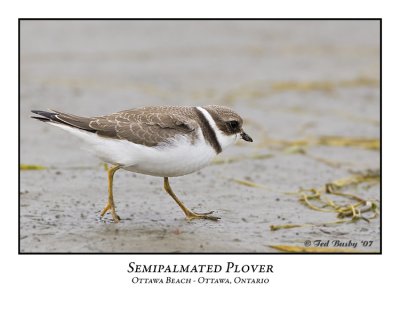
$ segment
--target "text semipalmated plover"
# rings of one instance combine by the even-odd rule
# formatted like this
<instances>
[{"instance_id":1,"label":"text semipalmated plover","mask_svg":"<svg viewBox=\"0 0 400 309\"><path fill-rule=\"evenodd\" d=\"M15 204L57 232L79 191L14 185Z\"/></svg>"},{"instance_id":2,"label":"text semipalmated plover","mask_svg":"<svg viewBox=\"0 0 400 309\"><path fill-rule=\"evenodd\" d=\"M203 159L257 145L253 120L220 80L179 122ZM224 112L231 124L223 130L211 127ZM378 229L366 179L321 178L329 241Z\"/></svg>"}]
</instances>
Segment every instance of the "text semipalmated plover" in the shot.
<instances>
[{"instance_id":1,"label":"text semipalmated plover","mask_svg":"<svg viewBox=\"0 0 400 309\"><path fill-rule=\"evenodd\" d=\"M201 107L161 106L155 107L146 107L122 111L105 116L93 117L82 117L60 112L53 110L48 111L32 110L37 116L31 117L64 129L78 136L88 142L95 154L104 161L113 165L108 171L108 203L101 213L101 218L109 210L115 223L121 220L116 213L113 197L113 175L120 168L130 171L164 178L164 189L176 202L184 212L188 220L199 218L203 219L218 220L218 217L212 216L212 212L204 213L196 213L188 209L178 198L171 189L168 178L192 173L208 165L212 159L224 149L241 138L251 143L253 139L242 130L242 118L232 110L223 106L212 105Z\"/></svg>"}]
</instances>

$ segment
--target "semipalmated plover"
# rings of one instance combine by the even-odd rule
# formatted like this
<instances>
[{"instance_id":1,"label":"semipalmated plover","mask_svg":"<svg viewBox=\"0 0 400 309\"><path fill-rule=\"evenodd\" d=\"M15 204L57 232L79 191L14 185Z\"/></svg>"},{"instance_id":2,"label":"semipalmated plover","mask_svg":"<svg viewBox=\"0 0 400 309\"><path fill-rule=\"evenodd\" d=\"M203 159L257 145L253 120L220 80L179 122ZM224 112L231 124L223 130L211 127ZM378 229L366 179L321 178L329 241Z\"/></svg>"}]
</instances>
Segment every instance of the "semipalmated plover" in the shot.
<instances>
[{"instance_id":1,"label":"semipalmated plover","mask_svg":"<svg viewBox=\"0 0 400 309\"><path fill-rule=\"evenodd\" d=\"M188 220L200 218L214 220L221 219L210 214L214 212L202 213L196 213L188 209L178 198L171 189L168 178L185 175L199 170L209 164L212 159L224 149L241 138L251 143L253 139L242 130L242 118L235 112L224 106L211 105L202 107L161 106L155 107L146 107L122 111L105 116L93 117L82 117L52 110L48 111L32 110L37 116L31 117L64 129L78 136L87 142L96 155L105 162L113 165L108 171L108 203L99 216L103 217L106 212L110 211L114 222L118 222L120 218L116 213L113 197L113 175L120 168L133 172L162 177L164 178L164 189L176 202L184 212Z\"/></svg>"}]
</instances>

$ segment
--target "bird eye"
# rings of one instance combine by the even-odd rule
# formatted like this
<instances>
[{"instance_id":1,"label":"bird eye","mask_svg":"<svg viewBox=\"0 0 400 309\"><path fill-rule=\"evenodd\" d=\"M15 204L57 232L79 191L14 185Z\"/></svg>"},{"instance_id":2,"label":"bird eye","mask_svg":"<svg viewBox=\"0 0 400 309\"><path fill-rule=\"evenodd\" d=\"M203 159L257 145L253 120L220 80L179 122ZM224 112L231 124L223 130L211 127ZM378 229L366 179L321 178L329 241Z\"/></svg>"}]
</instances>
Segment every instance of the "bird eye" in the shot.
<instances>
[{"instance_id":1,"label":"bird eye","mask_svg":"<svg viewBox=\"0 0 400 309\"><path fill-rule=\"evenodd\" d=\"M238 129L239 125L238 121L228 121L227 123L228 127L232 130L230 131L234 131Z\"/></svg>"}]
</instances>

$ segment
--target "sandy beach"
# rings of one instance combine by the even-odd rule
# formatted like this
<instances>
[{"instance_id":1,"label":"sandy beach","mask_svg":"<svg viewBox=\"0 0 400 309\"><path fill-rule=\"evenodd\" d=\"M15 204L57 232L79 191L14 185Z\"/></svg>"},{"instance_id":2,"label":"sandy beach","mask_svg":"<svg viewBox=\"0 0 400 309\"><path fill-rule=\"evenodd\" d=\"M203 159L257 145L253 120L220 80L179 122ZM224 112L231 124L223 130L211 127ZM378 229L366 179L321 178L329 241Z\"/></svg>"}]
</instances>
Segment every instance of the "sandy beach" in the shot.
<instances>
[{"instance_id":1,"label":"sandy beach","mask_svg":"<svg viewBox=\"0 0 400 309\"><path fill-rule=\"evenodd\" d=\"M25 166L20 172L20 251L24 253L37 252L127 252L173 252L264 253L313 249L350 250L357 252L378 252L380 248L380 54L378 21L25 21L21 21L20 140L21 163ZM30 110L50 108L82 116L97 116L135 107L158 105L211 105L227 105L244 117L244 129L254 140L253 144L241 142L220 154L209 167L189 175L170 179L172 188L188 207L197 212L212 211L222 219L217 222L199 220L187 222L178 205L163 191L163 179L119 170L114 178L114 196L121 223L113 224L110 215L99 221L99 215L107 200L107 175L103 163L84 148L86 144L68 133L30 118Z\"/></svg>"}]
</instances>

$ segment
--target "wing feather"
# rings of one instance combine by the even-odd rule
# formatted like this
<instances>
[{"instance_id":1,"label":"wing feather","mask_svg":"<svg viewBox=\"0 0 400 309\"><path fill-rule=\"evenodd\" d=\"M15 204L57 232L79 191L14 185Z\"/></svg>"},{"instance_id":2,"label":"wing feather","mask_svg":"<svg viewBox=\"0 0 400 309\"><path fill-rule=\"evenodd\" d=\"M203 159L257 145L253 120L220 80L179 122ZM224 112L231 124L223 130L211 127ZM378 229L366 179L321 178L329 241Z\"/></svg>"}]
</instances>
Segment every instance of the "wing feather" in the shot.
<instances>
[{"instance_id":1,"label":"wing feather","mask_svg":"<svg viewBox=\"0 0 400 309\"><path fill-rule=\"evenodd\" d=\"M97 117L93 117L89 124L89 128L95 129L98 135L126 140L139 144L147 146L155 146L168 140L173 138L178 134L190 137L193 143L195 136L195 132L198 125L195 119L195 114L192 107L148 107L124 111L105 116Z\"/></svg>"}]
</instances>

